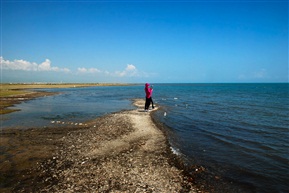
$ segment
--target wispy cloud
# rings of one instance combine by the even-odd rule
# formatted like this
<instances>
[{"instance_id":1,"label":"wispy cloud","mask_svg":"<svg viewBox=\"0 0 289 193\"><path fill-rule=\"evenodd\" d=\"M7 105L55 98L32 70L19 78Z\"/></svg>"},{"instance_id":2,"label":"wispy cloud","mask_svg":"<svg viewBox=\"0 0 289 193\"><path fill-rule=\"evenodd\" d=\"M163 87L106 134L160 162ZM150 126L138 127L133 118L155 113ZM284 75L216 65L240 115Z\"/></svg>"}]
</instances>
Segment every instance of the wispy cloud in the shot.
<instances>
[{"instance_id":1,"label":"wispy cloud","mask_svg":"<svg viewBox=\"0 0 289 193\"><path fill-rule=\"evenodd\" d=\"M20 59L21 60L16 60L16 59L12 61L6 60L2 57L0 57L0 65L2 70L13 70L32 71L46 71L65 72L70 72L70 69L66 68L62 68L51 66L51 61L48 59L47 59L43 62L39 64L35 63L36 62L31 62Z\"/></svg>"},{"instance_id":2,"label":"wispy cloud","mask_svg":"<svg viewBox=\"0 0 289 193\"><path fill-rule=\"evenodd\" d=\"M132 77L139 76L139 74L137 68L132 64L127 64L127 67L122 71L117 71L112 74L119 77Z\"/></svg>"},{"instance_id":3,"label":"wispy cloud","mask_svg":"<svg viewBox=\"0 0 289 193\"><path fill-rule=\"evenodd\" d=\"M254 78L260 79L268 77L267 76L267 70L266 69L262 69L260 70L256 72L255 72L253 76L254 76Z\"/></svg>"},{"instance_id":4,"label":"wispy cloud","mask_svg":"<svg viewBox=\"0 0 289 193\"><path fill-rule=\"evenodd\" d=\"M270 78L270 77L266 69L260 69L260 70L253 72L252 72L245 74L240 74L238 77L238 79L243 81L250 80L257 80L266 79Z\"/></svg>"},{"instance_id":5,"label":"wispy cloud","mask_svg":"<svg viewBox=\"0 0 289 193\"><path fill-rule=\"evenodd\" d=\"M77 71L80 73L100 73L103 71L101 71L96 68L88 68L80 67L82 68L78 68Z\"/></svg>"},{"instance_id":6,"label":"wispy cloud","mask_svg":"<svg viewBox=\"0 0 289 193\"><path fill-rule=\"evenodd\" d=\"M136 66L132 64L127 64L127 65L125 68L125 69L118 71L120 70L113 71L113 72L105 70L100 70L96 68L89 68L81 67L77 69L78 74L80 74L91 73L89 74L97 73L100 75L115 77L121 77L119 78L126 77L140 77L145 75L145 73L143 73L139 72Z\"/></svg>"}]
</instances>

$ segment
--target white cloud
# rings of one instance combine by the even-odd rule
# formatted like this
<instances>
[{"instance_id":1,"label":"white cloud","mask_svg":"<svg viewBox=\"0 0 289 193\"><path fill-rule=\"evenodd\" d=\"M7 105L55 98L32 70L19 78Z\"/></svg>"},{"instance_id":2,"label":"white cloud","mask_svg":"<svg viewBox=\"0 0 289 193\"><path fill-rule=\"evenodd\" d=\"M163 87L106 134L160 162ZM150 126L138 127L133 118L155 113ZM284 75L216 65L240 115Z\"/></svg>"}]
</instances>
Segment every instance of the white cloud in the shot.
<instances>
[{"instance_id":1,"label":"white cloud","mask_svg":"<svg viewBox=\"0 0 289 193\"><path fill-rule=\"evenodd\" d=\"M82 67L83 68L79 68L76 70L80 73L100 73L101 71L96 68L89 68L89 69Z\"/></svg>"},{"instance_id":2,"label":"white cloud","mask_svg":"<svg viewBox=\"0 0 289 193\"><path fill-rule=\"evenodd\" d=\"M116 71L111 75L114 75L120 77L124 77L126 75L125 71Z\"/></svg>"},{"instance_id":3,"label":"white cloud","mask_svg":"<svg viewBox=\"0 0 289 193\"><path fill-rule=\"evenodd\" d=\"M87 69L85 68L78 68L78 72L85 73L87 72Z\"/></svg>"},{"instance_id":4,"label":"white cloud","mask_svg":"<svg viewBox=\"0 0 289 193\"><path fill-rule=\"evenodd\" d=\"M45 62L42 63L38 65L38 70L41 71L51 71L49 70L56 71L57 69L57 67L55 67L51 68L51 61L48 59L46 59Z\"/></svg>"},{"instance_id":5,"label":"white cloud","mask_svg":"<svg viewBox=\"0 0 289 193\"><path fill-rule=\"evenodd\" d=\"M137 68L132 64L127 64L127 68L126 66L125 70L121 71L117 71L113 74L116 76L121 77L132 77L139 76L139 74Z\"/></svg>"},{"instance_id":6,"label":"white cloud","mask_svg":"<svg viewBox=\"0 0 289 193\"><path fill-rule=\"evenodd\" d=\"M124 70L120 71L114 71L114 72L106 70L100 70L96 68L89 68L81 67L77 68L77 72L80 74L85 74L92 73L90 74L97 73L101 75L101 74L106 76L119 77L129 77L140 76L140 74L135 66L131 64L127 64L126 68Z\"/></svg>"},{"instance_id":7,"label":"white cloud","mask_svg":"<svg viewBox=\"0 0 289 193\"><path fill-rule=\"evenodd\" d=\"M136 69L136 67L134 65L130 64L128 64L125 70L128 71L135 71Z\"/></svg>"},{"instance_id":8,"label":"white cloud","mask_svg":"<svg viewBox=\"0 0 289 193\"><path fill-rule=\"evenodd\" d=\"M32 71L46 71L65 72L69 72L71 71L67 68L52 67L51 65L51 61L48 59L47 59L43 62L40 64L33 62L26 61L21 59L22 60L16 60L12 61L6 60L2 57L0 57L0 61L1 69L4 70L13 70Z\"/></svg>"},{"instance_id":9,"label":"white cloud","mask_svg":"<svg viewBox=\"0 0 289 193\"><path fill-rule=\"evenodd\" d=\"M151 74L144 72L139 71L135 65L131 64L127 64L123 69L124 70L111 71L105 70L107 69L100 70L97 68L91 68L81 67L77 68L74 72L67 68L61 68L56 66L52 66L52 62L48 59L46 59L41 63L30 62L25 60L20 59L20 60L16 59L12 61L8 60L6 60L2 57L0 57L0 69L9 71L13 74L13 71L19 71L14 73L17 73L23 71L30 72L32 71L36 73L39 72L70 72L75 75L83 78L87 75L97 75L98 78L103 79L127 78L138 77L149 77Z\"/></svg>"}]
</instances>

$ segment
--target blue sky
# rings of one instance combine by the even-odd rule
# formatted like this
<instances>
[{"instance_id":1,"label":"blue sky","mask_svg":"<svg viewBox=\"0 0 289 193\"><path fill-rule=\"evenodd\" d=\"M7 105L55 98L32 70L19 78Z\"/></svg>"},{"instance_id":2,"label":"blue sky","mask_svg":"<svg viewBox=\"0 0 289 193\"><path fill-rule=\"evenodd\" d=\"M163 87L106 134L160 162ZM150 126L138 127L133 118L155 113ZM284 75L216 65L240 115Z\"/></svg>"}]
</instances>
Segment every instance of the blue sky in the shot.
<instances>
[{"instance_id":1,"label":"blue sky","mask_svg":"<svg viewBox=\"0 0 289 193\"><path fill-rule=\"evenodd\" d=\"M1 82L117 82L140 83L146 82L163 83L183 83L246 82L288 82L288 1L277 0L267 1L255 0L241 1L128 1L25 1L1 0Z\"/></svg>"}]
</instances>

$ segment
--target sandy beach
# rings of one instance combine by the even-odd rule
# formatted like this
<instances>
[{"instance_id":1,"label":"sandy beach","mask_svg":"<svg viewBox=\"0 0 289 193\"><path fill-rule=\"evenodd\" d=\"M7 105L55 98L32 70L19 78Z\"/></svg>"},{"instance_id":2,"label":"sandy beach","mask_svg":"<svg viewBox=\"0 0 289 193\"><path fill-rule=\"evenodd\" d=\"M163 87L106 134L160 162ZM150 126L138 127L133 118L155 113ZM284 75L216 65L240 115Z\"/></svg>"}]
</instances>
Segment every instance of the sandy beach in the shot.
<instances>
[{"instance_id":1,"label":"sandy beach","mask_svg":"<svg viewBox=\"0 0 289 193\"><path fill-rule=\"evenodd\" d=\"M3 174L0 191L3 192L167 192L201 192L196 189L189 178L184 175L182 170L174 164L177 158L171 152L164 134L153 122L149 112L143 112L144 100L141 99L133 101L136 109L128 111L124 111L103 116L79 126L57 126L52 124L51 127L38 129L20 130L6 130L2 131L1 138L2 149L5 154L1 155L1 165L0 169Z\"/></svg>"}]
</instances>

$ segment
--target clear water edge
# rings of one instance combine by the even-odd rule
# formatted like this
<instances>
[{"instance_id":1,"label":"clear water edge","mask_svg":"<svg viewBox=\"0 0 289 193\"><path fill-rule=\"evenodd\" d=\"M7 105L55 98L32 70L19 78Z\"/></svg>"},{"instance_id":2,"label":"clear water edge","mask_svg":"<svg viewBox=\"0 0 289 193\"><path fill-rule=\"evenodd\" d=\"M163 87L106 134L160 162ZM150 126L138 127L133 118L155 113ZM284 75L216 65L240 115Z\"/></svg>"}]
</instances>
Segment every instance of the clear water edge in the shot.
<instances>
[{"instance_id":1,"label":"clear water edge","mask_svg":"<svg viewBox=\"0 0 289 193\"><path fill-rule=\"evenodd\" d=\"M235 187L230 190L223 186L223 192L244 192L243 188L255 192L289 192L287 183L288 179L288 140L288 122L288 111L289 105L288 84L155 84L153 98L162 108L156 113L155 118L170 129L169 136L172 146L184 159L190 165L198 164L204 166L209 173L219 175L229 183L234 182ZM133 108L130 100L134 98L143 98L143 85L127 87L105 87L66 89L61 90L64 94L41 98L23 103L15 107L23 110L9 115L5 121L1 123L1 127L17 125L22 127L31 125L40 126L49 125L51 120L78 121L85 121L109 113Z\"/></svg>"}]
</instances>

